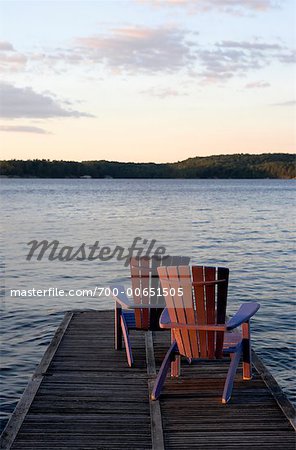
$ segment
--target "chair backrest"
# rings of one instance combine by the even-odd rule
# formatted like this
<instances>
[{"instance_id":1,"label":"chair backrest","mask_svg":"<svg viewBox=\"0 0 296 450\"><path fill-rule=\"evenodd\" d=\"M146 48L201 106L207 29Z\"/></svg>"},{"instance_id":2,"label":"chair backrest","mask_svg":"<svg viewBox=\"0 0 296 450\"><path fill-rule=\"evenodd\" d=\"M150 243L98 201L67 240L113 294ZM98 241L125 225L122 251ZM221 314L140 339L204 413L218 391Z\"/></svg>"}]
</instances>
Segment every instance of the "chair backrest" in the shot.
<instances>
[{"instance_id":1,"label":"chair backrest","mask_svg":"<svg viewBox=\"0 0 296 450\"><path fill-rule=\"evenodd\" d=\"M158 274L157 269L162 266L183 265L188 265L190 261L190 257L180 256L166 256L136 257L131 257L130 264L132 286L134 302L144 306L143 309L135 309L135 314L136 328L143 329L159 329L159 318L162 311L166 304L163 296Z\"/></svg>"},{"instance_id":2,"label":"chair backrest","mask_svg":"<svg viewBox=\"0 0 296 450\"><path fill-rule=\"evenodd\" d=\"M158 272L163 291L167 293L165 300L171 322L192 325L204 325L225 324L229 273L229 269L220 267L191 266L193 267L179 265L172 267L162 267L158 268ZM186 329L181 327L173 330L174 336L177 342L180 353L189 358L204 358L209 359L222 358L224 331L214 331Z\"/></svg>"}]
</instances>

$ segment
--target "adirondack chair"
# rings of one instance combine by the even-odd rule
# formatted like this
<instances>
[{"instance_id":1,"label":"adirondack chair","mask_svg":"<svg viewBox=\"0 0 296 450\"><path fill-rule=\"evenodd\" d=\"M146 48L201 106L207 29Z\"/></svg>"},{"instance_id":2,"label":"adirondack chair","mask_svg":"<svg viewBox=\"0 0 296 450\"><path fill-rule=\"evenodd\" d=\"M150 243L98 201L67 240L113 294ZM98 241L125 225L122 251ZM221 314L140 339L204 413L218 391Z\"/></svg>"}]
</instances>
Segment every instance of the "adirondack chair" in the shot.
<instances>
[{"instance_id":1,"label":"adirondack chair","mask_svg":"<svg viewBox=\"0 0 296 450\"><path fill-rule=\"evenodd\" d=\"M132 257L130 261L130 265L133 299L127 296L126 289L122 286L112 286L112 292L119 295L113 295L115 299L115 349L118 350L122 349L122 336L124 341L128 364L131 368L134 362L129 334L130 330L160 330L159 325L159 318L165 306L165 302L162 294L157 271L158 267L170 265L188 265L191 258L178 256L153 256L151 257Z\"/></svg>"},{"instance_id":2,"label":"adirondack chair","mask_svg":"<svg viewBox=\"0 0 296 450\"><path fill-rule=\"evenodd\" d=\"M195 359L222 359L226 354L230 354L231 359L222 397L222 403L226 403L230 400L235 374L242 355L243 361L243 379L248 380L252 378L251 365L250 320L260 307L255 301L242 304L237 313L226 323L226 309L229 273L229 269L220 267L216 268L200 266L175 266L176 267L158 267L159 278L164 292L169 294L165 296L166 306L160 318L160 327L164 329L171 329L172 343L163 361L154 386L151 397L154 401L159 397L168 371L171 365L171 376L176 377L180 376L180 357L185 356L190 362ZM241 325L242 332L230 332ZM176 294L181 287L181 295Z\"/></svg>"}]
</instances>

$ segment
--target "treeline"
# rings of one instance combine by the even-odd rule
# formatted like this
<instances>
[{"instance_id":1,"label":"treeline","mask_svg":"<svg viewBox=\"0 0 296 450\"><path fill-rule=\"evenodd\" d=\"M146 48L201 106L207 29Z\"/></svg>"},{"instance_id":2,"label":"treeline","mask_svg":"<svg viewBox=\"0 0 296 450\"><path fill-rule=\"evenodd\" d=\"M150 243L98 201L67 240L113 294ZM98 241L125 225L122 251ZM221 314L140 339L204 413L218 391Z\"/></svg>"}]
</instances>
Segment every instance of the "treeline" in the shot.
<instances>
[{"instance_id":1,"label":"treeline","mask_svg":"<svg viewBox=\"0 0 296 450\"><path fill-rule=\"evenodd\" d=\"M180 162L163 164L149 163L129 163L105 161L85 161L81 162L40 160L14 160L0 161L0 175L8 177L21 177L26 178L30 177L43 178L77 178L81 177L104 178L296 178L296 154L278 154L263 154L257 155L245 154L223 155L190 158Z\"/></svg>"}]
</instances>

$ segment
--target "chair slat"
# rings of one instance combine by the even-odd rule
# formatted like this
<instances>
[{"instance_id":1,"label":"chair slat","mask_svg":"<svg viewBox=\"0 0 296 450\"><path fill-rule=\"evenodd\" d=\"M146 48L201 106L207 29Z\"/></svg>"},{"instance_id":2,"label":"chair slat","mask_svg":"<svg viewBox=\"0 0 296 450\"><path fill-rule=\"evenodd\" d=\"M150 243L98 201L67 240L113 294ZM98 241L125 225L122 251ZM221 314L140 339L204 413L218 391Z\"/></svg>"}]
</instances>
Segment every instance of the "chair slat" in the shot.
<instances>
[{"instance_id":1,"label":"chair slat","mask_svg":"<svg viewBox=\"0 0 296 450\"><path fill-rule=\"evenodd\" d=\"M182 265L178 267L178 269L180 278L182 282L181 283L183 290L183 305L184 305L187 322L189 324L197 324L196 320L194 303L192 287L190 269L189 265ZM191 358L199 358L198 336L197 332L194 330L188 330L189 335L191 351Z\"/></svg>"},{"instance_id":2,"label":"chair slat","mask_svg":"<svg viewBox=\"0 0 296 450\"><path fill-rule=\"evenodd\" d=\"M166 269L168 283L167 284L167 292L164 296L166 302L168 301L171 306L171 310L169 310L169 312L171 319L174 318L178 321L178 317L176 305L174 300L174 296L171 295L171 287L175 288L178 283L178 275L174 270L173 274L170 270L172 266L167 266ZM182 335L181 330L178 329L174 330L176 329L172 330L172 338L176 339L181 354L185 354L185 350ZM172 257L171 260L170 264L172 264ZM165 262L168 263L168 260Z\"/></svg>"},{"instance_id":3,"label":"chair slat","mask_svg":"<svg viewBox=\"0 0 296 450\"><path fill-rule=\"evenodd\" d=\"M155 294L154 296L151 292L150 298L150 302L149 300L150 305L155 305L156 307L159 303L158 302L158 298L157 291L159 288L159 279L157 271L157 266L158 268L161 264L161 259L154 256L152 257L151 258L151 276L152 274L151 281L151 287L152 293L154 289L155 290ZM160 296L159 296L160 299L164 297Z\"/></svg>"},{"instance_id":4,"label":"chair slat","mask_svg":"<svg viewBox=\"0 0 296 450\"><path fill-rule=\"evenodd\" d=\"M206 308L206 316L207 324L215 324L215 284L209 284L205 286ZM207 350L209 359L215 359L215 332L211 331L207 331ZM216 269L213 267L205 267L204 271L205 277L205 282L215 281L216 275Z\"/></svg>"},{"instance_id":5,"label":"chair slat","mask_svg":"<svg viewBox=\"0 0 296 450\"><path fill-rule=\"evenodd\" d=\"M158 295L158 291L160 287L159 277L158 276L157 269L162 263L162 258L153 256L151 258L151 275L152 275L150 284L152 291L155 290L155 295L151 294L150 297L150 304L156 306L150 310L150 315L149 326L151 330L158 329L159 319L162 311L165 305L165 302L162 295Z\"/></svg>"},{"instance_id":6,"label":"chair slat","mask_svg":"<svg viewBox=\"0 0 296 450\"><path fill-rule=\"evenodd\" d=\"M149 279L150 259L147 257L143 257L139 259L140 263L140 270L141 292L142 295L141 302L144 305L148 305L150 302L150 292ZM142 328L144 329L148 329L149 327L149 309L145 308L144 307L141 311L142 317Z\"/></svg>"},{"instance_id":7,"label":"chair slat","mask_svg":"<svg viewBox=\"0 0 296 450\"><path fill-rule=\"evenodd\" d=\"M162 288L166 290L168 294L165 297L166 304L169 315L172 322L177 321L177 315L173 297L170 293L171 281L170 283L168 271L166 266L163 266L158 269L158 273L161 278L162 276ZM174 334L175 339L177 340L179 349L182 354L184 354L184 350L183 341L181 335L180 330L176 330Z\"/></svg>"},{"instance_id":8,"label":"chair slat","mask_svg":"<svg viewBox=\"0 0 296 450\"><path fill-rule=\"evenodd\" d=\"M205 296L204 286L198 284L194 286L194 291L196 308L197 318L197 322L200 326L206 324ZM198 331L199 339L199 344L200 356L203 358L207 358L207 335L206 331ZM192 266L192 276L194 282L201 282L205 281L204 278L204 268L200 266Z\"/></svg>"},{"instance_id":9,"label":"chair slat","mask_svg":"<svg viewBox=\"0 0 296 450\"><path fill-rule=\"evenodd\" d=\"M225 279L225 282L217 285L217 323L225 323L226 317L227 296L228 286L229 273L229 269L225 268L220 268L220 266L217 270L217 279ZM224 332L216 332L216 350L215 355L218 359L222 357L223 352L223 348Z\"/></svg>"},{"instance_id":10,"label":"chair slat","mask_svg":"<svg viewBox=\"0 0 296 450\"><path fill-rule=\"evenodd\" d=\"M170 280L171 289L175 289L175 295L172 295L175 307L178 322L183 324L187 324L187 319L184 306L183 299L183 295L179 295L178 292L179 288L183 286L183 281L185 280L180 280L180 276L178 272L178 266L174 266L167 269ZM184 354L189 357L192 357L191 353L190 339L188 330L184 329L179 331L181 336L183 346Z\"/></svg>"},{"instance_id":11,"label":"chair slat","mask_svg":"<svg viewBox=\"0 0 296 450\"><path fill-rule=\"evenodd\" d=\"M160 258L158 257L154 257L156 262L156 272L157 276L158 274L157 268L160 267L165 266L163 267L171 266L172 264L172 258L170 255L166 255ZM163 307L165 307L166 303L163 294L159 294L157 298L157 304L158 304ZM158 287L162 288L161 287L161 284L158 277Z\"/></svg>"},{"instance_id":12,"label":"chair slat","mask_svg":"<svg viewBox=\"0 0 296 450\"><path fill-rule=\"evenodd\" d=\"M141 300L140 291L141 291L140 276L139 259L135 257L132 257L130 261L131 278L134 302L137 304L141 304ZM139 309L135 309L135 322L136 328L142 328L142 321L141 310Z\"/></svg>"}]
</instances>

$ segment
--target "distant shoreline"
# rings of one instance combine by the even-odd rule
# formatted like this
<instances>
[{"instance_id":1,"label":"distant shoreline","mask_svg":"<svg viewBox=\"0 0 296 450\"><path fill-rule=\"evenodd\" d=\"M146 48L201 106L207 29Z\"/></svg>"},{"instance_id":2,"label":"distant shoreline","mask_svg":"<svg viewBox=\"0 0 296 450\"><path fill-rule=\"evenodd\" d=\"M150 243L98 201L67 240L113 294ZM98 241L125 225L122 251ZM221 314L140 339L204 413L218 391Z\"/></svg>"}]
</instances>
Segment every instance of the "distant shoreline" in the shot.
<instances>
[{"instance_id":1,"label":"distant shoreline","mask_svg":"<svg viewBox=\"0 0 296 450\"><path fill-rule=\"evenodd\" d=\"M296 179L296 155L288 153L265 153L263 154L245 154L217 155L191 158L173 163L143 163L108 161L103 160L97 161L86 161L80 162L74 161L36 160L10 160L0 161L0 177L4 178L79 179L184 179Z\"/></svg>"}]
</instances>

